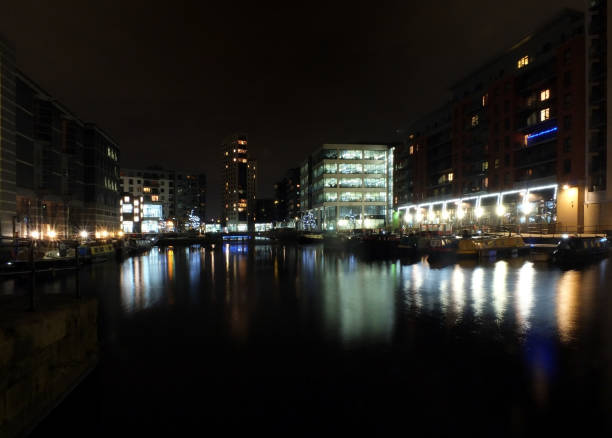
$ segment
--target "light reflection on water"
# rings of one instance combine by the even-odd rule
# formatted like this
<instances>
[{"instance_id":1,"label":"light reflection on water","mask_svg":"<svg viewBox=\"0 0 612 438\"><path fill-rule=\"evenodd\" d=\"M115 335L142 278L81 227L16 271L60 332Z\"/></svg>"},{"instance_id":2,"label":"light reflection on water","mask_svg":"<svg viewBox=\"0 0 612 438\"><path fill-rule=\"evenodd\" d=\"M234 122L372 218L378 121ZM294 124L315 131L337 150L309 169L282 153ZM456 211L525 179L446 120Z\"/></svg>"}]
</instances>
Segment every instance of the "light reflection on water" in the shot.
<instances>
[{"instance_id":1,"label":"light reflection on water","mask_svg":"<svg viewBox=\"0 0 612 438\"><path fill-rule=\"evenodd\" d=\"M418 315L423 314L440 315L448 327L492 322L498 326L513 329L517 335L525 336L531 333L556 337L564 343L575 339L582 306L594 294L580 290L587 271L591 289L605 281L607 264L595 265L583 271L563 271L521 259L482 264L467 262L433 269L425 260L406 266L397 261L364 262L352 255L339 256L325 253L321 247L258 247L254 251L245 246L224 245L221 253L194 246L184 250L155 248L146 255L128 259L120 267L120 297L123 310L128 314L163 305L173 306L185 293L188 303L215 302L216 293L221 293L226 314L229 331L238 339L246 339L264 314L268 318L278 318L270 312L285 312L283 300L288 294L294 297L301 320L318 321L324 337L350 346L362 343L388 343L392 341L398 318L403 314ZM224 257L221 265L214 263L217 257Z\"/></svg>"}]
</instances>

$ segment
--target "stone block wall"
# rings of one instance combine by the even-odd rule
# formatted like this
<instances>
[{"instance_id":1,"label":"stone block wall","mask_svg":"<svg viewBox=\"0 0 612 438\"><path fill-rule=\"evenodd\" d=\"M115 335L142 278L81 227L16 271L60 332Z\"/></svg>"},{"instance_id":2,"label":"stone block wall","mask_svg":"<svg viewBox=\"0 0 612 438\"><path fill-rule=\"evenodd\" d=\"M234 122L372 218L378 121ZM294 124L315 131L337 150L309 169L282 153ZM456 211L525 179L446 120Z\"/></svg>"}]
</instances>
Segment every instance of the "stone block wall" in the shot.
<instances>
[{"instance_id":1,"label":"stone block wall","mask_svg":"<svg viewBox=\"0 0 612 438\"><path fill-rule=\"evenodd\" d=\"M97 362L98 354L97 315L98 303L96 299L72 299L61 303L43 307L35 312L22 312L0 315L0 436L9 438L22 435L29 430L64 397Z\"/></svg>"}]
</instances>

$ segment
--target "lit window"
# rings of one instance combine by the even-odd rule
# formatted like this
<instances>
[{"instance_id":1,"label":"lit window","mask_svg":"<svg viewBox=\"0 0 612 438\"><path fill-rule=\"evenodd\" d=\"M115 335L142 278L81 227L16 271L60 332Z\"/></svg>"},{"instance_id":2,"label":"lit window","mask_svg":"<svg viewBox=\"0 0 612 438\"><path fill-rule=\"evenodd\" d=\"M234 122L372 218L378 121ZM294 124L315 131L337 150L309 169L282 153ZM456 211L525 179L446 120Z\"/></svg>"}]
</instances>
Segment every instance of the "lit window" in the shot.
<instances>
[{"instance_id":1,"label":"lit window","mask_svg":"<svg viewBox=\"0 0 612 438\"><path fill-rule=\"evenodd\" d=\"M409 153L411 156L414 152L414 146L411 145L409 149Z\"/></svg>"},{"instance_id":2,"label":"lit window","mask_svg":"<svg viewBox=\"0 0 612 438\"><path fill-rule=\"evenodd\" d=\"M238 140L237 143L241 145L246 145L247 143L247 141L243 140Z\"/></svg>"},{"instance_id":3,"label":"lit window","mask_svg":"<svg viewBox=\"0 0 612 438\"><path fill-rule=\"evenodd\" d=\"M484 108L487 104L488 100L488 94L486 94L482 96L482 105Z\"/></svg>"},{"instance_id":4,"label":"lit window","mask_svg":"<svg viewBox=\"0 0 612 438\"><path fill-rule=\"evenodd\" d=\"M485 188L488 188L489 183L488 182L488 177L486 177L485 179L484 177L483 184Z\"/></svg>"},{"instance_id":5,"label":"lit window","mask_svg":"<svg viewBox=\"0 0 612 438\"><path fill-rule=\"evenodd\" d=\"M129 196L125 196L124 199L125 202L129 202L130 199Z\"/></svg>"},{"instance_id":6,"label":"lit window","mask_svg":"<svg viewBox=\"0 0 612 438\"><path fill-rule=\"evenodd\" d=\"M527 56L521 57L518 61L517 65L519 69L524 67L528 65L529 63L529 57Z\"/></svg>"},{"instance_id":7,"label":"lit window","mask_svg":"<svg viewBox=\"0 0 612 438\"><path fill-rule=\"evenodd\" d=\"M151 188L149 187L144 187L143 190L144 193L149 193L151 192Z\"/></svg>"},{"instance_id":8,"label":"lit window","mask_svg":"<svg viewBox=\"0 0 612 438\"><path fill-rule=\"evenodd\" d=\"M450 173L448 173L448 180L449 182L453 181L454 175L452 172Z\"/></svg>"},{"instance_id":9,"label":"lit window","mask_svg":"<svg viewBox=\"0 0 612 438\"><path fill-rule=\"evenodd\" d=\"M479 123L479 116L477 115L473 115L471 121L471 126L477 126Z\"/></svg>"},{"instance_id":10,"label":"lit window","mask_svg":"<svg viewBox=\"0 0 612 438\"><path fill-rule=\"evenodd\" d=\"M151 199L155 202L159 200L159 199L158 195L152 195Z\"/></svg>"},{"instance_id":11,"label":"lit window","mask_svg":"<svg viewBox=\"0 0 612 438\"><path fill-rule=\"evenodd\" d=\"M544 121L549 119L550 117L550 110L549 108L545 108L540 111L540 121Z\"/></svg>"},{"instance_id":12,"label":"lit window","mask_svg":"<svg viewBox=\"0 0 612 438\"><path fill-rule=\"evenodd\" d=\"M483 161L481 167L481 168L483 172L488 170L488 161Z\"/></svg>"},{"instance_id":13,"label":"lit window","mask_svg":"<svg viewBox=\"0 0 612 438\"><path fill-rule=\"evenodd\" d=\"M543 101L548 100L550 97L550 89L546 89L542 91L541 90L540 96L540 100Z\"/></svg>"},{"instance_id":14,"label":"lit window","mask_svg":"<svg viewBox=\"0 0 612 438\"><path fill-rule=\"evenodd\" d=\"M524 146L527 146L528 144L529 135L524 135Z\"/></svg>"}]
</instances>

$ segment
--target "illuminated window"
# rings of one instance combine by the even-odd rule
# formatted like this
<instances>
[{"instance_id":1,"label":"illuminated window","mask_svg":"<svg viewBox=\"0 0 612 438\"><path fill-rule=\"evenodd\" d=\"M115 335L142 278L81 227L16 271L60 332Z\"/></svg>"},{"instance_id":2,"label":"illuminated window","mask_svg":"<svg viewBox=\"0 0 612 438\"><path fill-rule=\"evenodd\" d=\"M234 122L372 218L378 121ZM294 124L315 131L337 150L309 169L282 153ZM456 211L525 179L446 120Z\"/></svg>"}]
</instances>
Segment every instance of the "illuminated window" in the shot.
<instances>
[{"instance_id":1,"label":"illuminated window","mask_svg":"<svg viewBox=\"0 0 612 438\"><path fill-rule=\"evenodd\" d=\"M125 196L124 199L125 202L129 202L130 199L129 196Z\"/></svg>"},{"instance_id":2,"label":"illuminated window","mask_svg":"<svg viewBox=\"0 0 612 438\"><path fill-rule=\"evenodd\" d=\"M550 110L549 108L545 108L540 111L540 121L544 121L549 119L550 117Z\"/></svg>"},{"instance_id":3,"label":"illuminated window","mask_svg":"<svg viewBox=\"0 0 612 438\"><path fill-rule=\"evenodd\" d=\"M155 202L159 200L159 199L158 195L152 195L151 199Z\"/></svg>"},{"instance_id":4,"label":"illuminated window","mask_svg":"<svg viewBox=\"0 0 612 438\"><path fill-rule=\"evenodd\" d=\"M247 143L247 141L243 140L238 140L237 143L241 145L246 145Z\"/></svg>"},{"instance_id":5,"label":"illuminated window","mask_svg":"<svg viewBox=\"0 0 612 438\"><path fill-rule=\"evenodd\" d=\"M541 90L540 96L540 100L543 101L548 100L550 97L550 89L546 89L542 91Z\"/></svg>"},{"instance_id":6,"label":"illuminated window","mask_svg":"<svg viewBox=\"0 0 612 438\"><path fill-rule=\"evenodd\" d=\"M489 183L488 178L487 176L485 179L484 177L483 184L485 188L488 188Z\"/></svg>"},{"instance_id":7,"label":"illuminated window","mask_svg":"<svg viewBox=\"0 0 612 438\"><path fill-rule=\"evenodd\" d=\"M453 181L454 175L452 172L450 173L448 173L448 181L451 182Z\"/></svg>"},{"instance_id":8,"label":"illuminated window","mask_svg":"<svg viewBox=\"0 0 612 438\"><path fill-rule=\"evenodd\" d=\"M471 126L474 127L478 125L479 123L479 116L477 115L473 115L471 121Z\"/></svg>"},{"instance_id":9,"label":"illuminated window","mask_svg":"<svg viewBox=\"0 0 612 438\"><path fill-rule=\"evenodd\" d=\"M144 187L143 190L144 193L149 193L151 192L151 188L149 187Z\"/></svg>"},{"instance_id":10,"label":"illuminated window","mask_svg":"<svg viewBox=\"0 0 612 438\"><path fill-rule=\"evenodd\" d=\"M519 69L524 67L528 65L529 63L529 56L525 56L521 58L520 58L517 63L517 66Z\"/></svg>"},{"instance_id":11,"label":"illuminated window","mask_svg":"<svg viewBox=\"0 0 612 438\"><path fill-rule=\"evenodd\" d=\"M524 135L524 146L527 146L528 144L529 135Z\"/></svg>"},{"instance_id":12,"label":"illuminated window","mask_svg":"<svg viewBox=\"0 0 612 438\"><path fill-rule=\"evenodd\" d=\"M482 96L482 106L485 107L487 105L488 99L488 93Z\"/></svg>"},{"instance_id":13,"label":"illuminated window","mask_svg":"<svg viewBox=\"0 0 612 438\"><path fill-rule=\"evenodd\" d=\"M481 165L481 168L483 172L488 170L488 161L483 161Z\"/></svg>"},{"instance_id":14,"label":"illuminated window","mask_svg":"<svg viewBox=\"0 0 612 438\"><path fill-rule=\"evenodd\" d=\"M414 146L411 145L409 149L409 154L412 155L414 154Z\"/></svg>"}]
</instances>

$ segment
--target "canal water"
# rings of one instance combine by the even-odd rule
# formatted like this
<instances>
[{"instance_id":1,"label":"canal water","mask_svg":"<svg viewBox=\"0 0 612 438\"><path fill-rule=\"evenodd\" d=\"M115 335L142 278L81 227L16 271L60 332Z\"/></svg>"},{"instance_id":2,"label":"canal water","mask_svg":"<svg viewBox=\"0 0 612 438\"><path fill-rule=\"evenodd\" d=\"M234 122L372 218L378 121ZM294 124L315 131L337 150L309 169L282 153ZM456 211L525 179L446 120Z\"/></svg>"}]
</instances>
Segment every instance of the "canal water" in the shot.
<instances>
[{"instance_id":1,"label":"canal water","mask_svg":"<svg viewBox=\"0 0 612 438\"><path fill-rule=\"evenodd\" d=\"M609 259L578 270L563 270L523 258L479 263L469 261L434 268L425 261L363 260L349 254L326 253L322 246L258 246L251 249L237 245L214 251L198 247L153 248L149 253L122 261L89 266L80 273L83 293L99 297L101 358L98 368L34 431L34 436L106 435L124 433L182 436L190 433L236 435L259 432L269 435L307 436L343 433L412 433L416 436L520 436L562 434L599 435L609 433L612 402L612 272ZM74 288L74 278L67 277L38 284L45 293L60 293ZM4 281L0 293L24 292L27 283Z\"/></svg>"}]
</instances>

